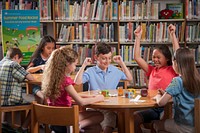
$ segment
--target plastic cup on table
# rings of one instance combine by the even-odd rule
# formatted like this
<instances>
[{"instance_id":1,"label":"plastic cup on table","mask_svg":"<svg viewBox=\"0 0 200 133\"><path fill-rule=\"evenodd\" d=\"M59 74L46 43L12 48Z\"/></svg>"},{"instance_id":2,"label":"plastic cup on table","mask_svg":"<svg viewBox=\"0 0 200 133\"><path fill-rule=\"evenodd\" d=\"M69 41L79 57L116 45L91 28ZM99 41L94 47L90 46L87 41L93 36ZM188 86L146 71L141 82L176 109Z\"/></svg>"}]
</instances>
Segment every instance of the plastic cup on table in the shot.
<instances>
[{"instance_id":1,"label":"plastic cup on table","mask_svg":"<svg viewBox=\"0 0 200 133\"><path fill-rule=\"evenodd\" d=\"M118 96L123 96L124 92L123 91L123 87L119 87L117 88L118 94Z\"/></svg>"},{"instance_id":2,"label":"plastic cup on table","mask_svg":"<svg viewBox=\"0 0 200 133\"><path fill-rule=\"evenodd\" d=\"M141 92L140 90L141 94L142 97L147 97L148 93L148 89L146 88L141 88Z\"/></svg>"}]
</instances>

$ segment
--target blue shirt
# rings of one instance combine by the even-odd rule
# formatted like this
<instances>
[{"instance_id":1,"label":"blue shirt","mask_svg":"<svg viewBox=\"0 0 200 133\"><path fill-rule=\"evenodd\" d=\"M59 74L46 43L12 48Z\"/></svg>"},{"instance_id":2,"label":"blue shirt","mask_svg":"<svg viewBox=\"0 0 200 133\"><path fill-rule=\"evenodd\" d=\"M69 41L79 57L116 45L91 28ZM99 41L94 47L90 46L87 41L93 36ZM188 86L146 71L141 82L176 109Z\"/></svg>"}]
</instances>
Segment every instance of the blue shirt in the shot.
<instances>
[{"instance_id":1,"label":"blue shirt","mask_svg":"<svg viewBox=\"0 0 200 133\"><path fill-rule=\"evenodd\" d=\"M116 67L112 65L109 65L106 72L102 70L97 66L94 66L89 68L84 72L83 77L83 83L88 82L89 87L88 90L99 90L112 89L116 89L117 86L120 80L124 80L127 79L127 78L124 72L123 72Z\"/></svg>"},{"instance_id":2,"label":"blue shirt","mask_svg":"<svg viewBox=\"0 0 200 133\"><path fill-rule=\"evenodd\" d=\"M174 119L177 124L181 124L190 126L194 127L194 102L195 96L190 93L183 87L183 83L181 77L175 77L165 91L173 97L174 109L175 110Z\"/></svg>"}]
</instances>

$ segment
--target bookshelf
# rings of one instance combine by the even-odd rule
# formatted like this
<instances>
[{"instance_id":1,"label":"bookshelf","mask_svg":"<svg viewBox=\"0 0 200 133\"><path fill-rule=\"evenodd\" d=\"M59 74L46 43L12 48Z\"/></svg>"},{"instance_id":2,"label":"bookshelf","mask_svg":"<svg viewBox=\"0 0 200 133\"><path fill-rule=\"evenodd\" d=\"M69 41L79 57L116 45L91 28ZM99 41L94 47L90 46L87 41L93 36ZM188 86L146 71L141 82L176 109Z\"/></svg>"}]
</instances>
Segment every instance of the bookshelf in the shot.
<instances>
[{"instance_id":1,"label":"bookshelf","mask_svg":"<svg viewBox=\"0 0 200 133\"><path fill-rule=\"evenodd\" d=\"M19 0L19 3L15 3L5 4L10 0L3 0L0 4L0 8L5 9L9 7L13 7L17 9L25 9L30 8L36 10L40 10L41 36L48 34L52 35L56 39L58 47L64 45L69 45L79 52L79 64L81 65L86 56L93 56L95 42L102 41L109 43L112 46L114 54L120 54L127 65L133 74L134 78L131 84L134 86L146 86L146 80L142 71L138 67L133 58L134 34L134 30L138 24L141 24L144 32L142 36L141 48L142 54L146 61L151 62L151 54L154 46L159 45L166 44L170 46L171 44L167 31L167 26L171 23L176 24L176 33L182 47L190 47L193 52L196 59L197 67L200 67L200 44L199 46L200 38L200 0L170 0L166 1L156 0L40 0ZM175 7L177 3L182 3L182 17L177 18L161 19L159 15L159 11L166 9L166 4L170 5L170 9L176 8L180 9L180 7Z\"/></svg>"}]
</instances>

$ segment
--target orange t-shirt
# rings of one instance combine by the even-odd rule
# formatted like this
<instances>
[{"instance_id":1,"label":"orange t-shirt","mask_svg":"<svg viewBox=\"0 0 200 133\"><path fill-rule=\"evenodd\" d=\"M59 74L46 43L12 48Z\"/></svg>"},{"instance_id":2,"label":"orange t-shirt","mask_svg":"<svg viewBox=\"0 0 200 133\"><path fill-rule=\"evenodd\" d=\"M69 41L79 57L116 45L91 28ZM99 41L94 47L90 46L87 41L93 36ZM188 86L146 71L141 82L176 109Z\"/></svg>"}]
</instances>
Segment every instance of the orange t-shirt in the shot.
<instances>
[{"instance_id":1,"label":"orange t-shirt","mask_svg":"<svg viewBox=\"0 0 200 133\"><path fill-rule=\"evenodd\" d=\"M171 82L174 77L178 76L173 69L173 67L171 66L166 66L159 68L157 68L153 66L149 65L148 68L148 72L146 74L147 77L149 77L149 82L148 89L150 90L154 90L161 89L165 90L167 87Z\"/></svg>"}]
</instances>

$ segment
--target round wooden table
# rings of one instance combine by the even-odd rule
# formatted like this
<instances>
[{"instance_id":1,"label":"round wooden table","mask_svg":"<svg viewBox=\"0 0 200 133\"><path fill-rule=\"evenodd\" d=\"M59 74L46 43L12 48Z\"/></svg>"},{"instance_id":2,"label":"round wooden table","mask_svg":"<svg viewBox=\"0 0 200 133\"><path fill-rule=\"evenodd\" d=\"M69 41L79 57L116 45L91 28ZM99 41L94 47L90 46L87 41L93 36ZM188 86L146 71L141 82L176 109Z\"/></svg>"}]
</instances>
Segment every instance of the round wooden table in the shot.
<instances>
[{"instance_id":1,"label":"round wooden table","mask_svg":"<svg viewBox=\"0 0 200 133\"><path fill-rule=\"evenodd\" d=\"M157 91L149 91L147 97L141 97L139 102L132 102L131 99L123 97L124 96L106 97L105 96L105 100L102 102L94 103L86 106L86 108L103 109L109 110L116 111L118 115L118 132L123 133L134 133L134 117L133 115L134 111L142 110L150 108L158 107L155 100L151 99L157 94ZM94 91L89 91L85 92L81 92L81 94L85 94L92 95L98 94L98 92ZM168 110L170 110L169 107L166 106L167 110L167 112L168 113L172 112ZM113 94L118 92L115 89L113 93L113 91L110 92ZM134 98L133 96L132 100ZM169 114L170 116L172 115L170 114ZM142 100L144 101L141 101Z\"/></svg>"}]
</instances>

